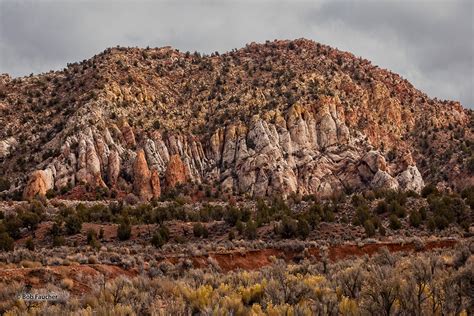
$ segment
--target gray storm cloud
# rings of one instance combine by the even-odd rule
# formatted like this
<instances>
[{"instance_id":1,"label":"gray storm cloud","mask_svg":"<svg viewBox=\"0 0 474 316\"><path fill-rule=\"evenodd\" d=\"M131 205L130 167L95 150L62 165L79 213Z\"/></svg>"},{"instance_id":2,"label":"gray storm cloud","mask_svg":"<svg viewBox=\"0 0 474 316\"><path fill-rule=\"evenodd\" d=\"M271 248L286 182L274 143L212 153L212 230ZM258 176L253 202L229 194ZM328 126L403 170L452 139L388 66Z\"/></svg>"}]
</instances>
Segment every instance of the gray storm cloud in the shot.
<instances>
[{"instance_id":1,"label":"gray storm cloud","mask_svg":"<svg viewBox=\"0 0 474 316\"><path fill-rule=\"evenodd\" d=\"M415 1L225 1L155 1L67 0L63 1L29 0L0 0L0 71L16 76L61 69L68 63L88 58L110 46L163 46L170 45L183 51L222 52L241 47L250 42L262 42L275 39L291 39L305 37L361 56L384 68L389 69L400 74L430 96L445 99L460 100L465 107L474 107L474 34L473 1Z\"/></svg>"}]
</instances>

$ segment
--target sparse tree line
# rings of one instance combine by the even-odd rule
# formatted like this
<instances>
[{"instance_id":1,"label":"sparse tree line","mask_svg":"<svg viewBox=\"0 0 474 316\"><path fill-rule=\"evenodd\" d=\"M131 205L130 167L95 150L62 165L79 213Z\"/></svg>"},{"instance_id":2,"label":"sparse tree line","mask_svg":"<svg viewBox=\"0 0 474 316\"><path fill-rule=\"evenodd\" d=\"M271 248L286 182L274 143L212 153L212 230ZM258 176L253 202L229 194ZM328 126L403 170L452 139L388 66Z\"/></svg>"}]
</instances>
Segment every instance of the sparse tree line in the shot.
<instances>
[{"instance_id":1,"label":"sparse tree line","mask_svg":"<svg viewBox=\"0 0 474 316\"><path fill-rule=\"evenodd\" d=\"M472 187L464 190L459 194L442 194L434 186L428 185L423 190L420 196L413 192L381 191L369 191L362 194L353 194L350 199L345 196L338 196L326 201L319 201L312 196L304 197L291 196L287 201L277 198L265 200L259 198L255 204L238 205L234 203L222 204L203 203L198 209L189 207L179 196L175 201L163 204L156 201L146 204L131 205L123 202L99 203L88 206L79 203L76 207L59 206L55 212L48 211L45 201L35 200L26 206L18 207L13 215L0 212L0 250L13 250L14 240L34 232L41 221L54 221L49 233L53 246L65 245L65 236L81 233L82 223L102 223L117 224L117 241L124 241L130 239L133 225L151 224L159 227L150 238L151 243L159 248L170 240L168 221L193 222L192 234L197 238L209 238L208 222L221 221L226 222L229 239L258 239L258 227L271 224L275 237L286 239L306 239L312 231L317 229L320 222L336 222L363 227L366 237L384 236L388 228L394 231L404 228L442 230L452 224L457 225L467 231L473 220L474 191ZM97 237L88 239L91 245L100 246L100 231L89 233ZM420 198L424 202L420 208L407 205L409 198L417 202Z\"/></svg>"}]
</instances>

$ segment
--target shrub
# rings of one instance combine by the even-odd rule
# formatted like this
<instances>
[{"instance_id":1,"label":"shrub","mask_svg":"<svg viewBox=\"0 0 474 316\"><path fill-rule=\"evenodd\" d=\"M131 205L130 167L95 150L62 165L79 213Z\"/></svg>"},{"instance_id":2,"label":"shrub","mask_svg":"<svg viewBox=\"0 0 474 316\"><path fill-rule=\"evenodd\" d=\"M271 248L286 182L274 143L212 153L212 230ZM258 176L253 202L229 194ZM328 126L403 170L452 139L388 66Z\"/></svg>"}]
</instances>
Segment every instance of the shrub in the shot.
<instances>
[{"instance_id":1,"label":"shrub","mask_svg":"<svg viewBox=\"0 0 474 316\"><path fill-rule=\"evenodd\" d=\"M367 237L373 237L375 234L375 229L374 225L370 219L368 220L366 220L363 225L365 230L365 233Z\"/></svg>"},{"instance_id":2,"label":"shrub","mask_svg":"<svg viewBox=\"0 0 474 316\"><path fill-rule=\"evenodd\" d=\"M226 211L226 213L224 219L226 222L227 223L232 226L235 226L238 221L241 220L242 216L241 211L240 213L239 209L234 206L229 206Z\"/></svg>"},{"instance_id":3,"label":"shrub","mask_svg":"<svg viewBox=\"0 0 474 316\"><path fill-rule=\"evenodd\" d=\"M3 221L4 226L6 231L9 235L11 237L14 239L19 239L20 237L20 229L23 225L22 221L20 220L18 216L16 216L9 215Z\"/></svg>"},{"instance_id":4,"label":"shrub","mask_svg":"<svg viewBox=\"0 0 474 316\"><path fill-rule=\"evenodd\" d=\"M295 220L287 216L285 216L282 220L280 224L278 224L275 228L275 232L280 236L283 238L292 238L296 236L298 232L298 222Z\"/></svg>"},{"instance_id":5,"label":"shrub","mask_svg":"<svg viewBox=\"0 0 474 316\"><path fill-rule=\"evenodd\" d=\"M151 244L157 248L161 248L169 239L169 231L166 226L160 226L160 227L157 232L154 233L151 240Z\"/></svg>"},{"instance_id":6,"label":"shrub","mask_svg":"<svg viewBox=\"0 0 474 316\"><path fill-rule=\"evenodd\" d=\"M53 236L58 236L61 232L61 225L63 224L57 221L55 222L54 222L49 232L50 235Z\"/></svg>"},{"instance_id":7,"label":"shrub","mask_svg":"<svg viewBox=\"0 0 474 316\"><path fill-rule=\"evenodd\" d=\"M392 201L389 206L390 212L394 214L400 218L402 218L406 216L406 209L397 201Z\"/></svg>"},{"instance_id":8,"label":"shrub","mask_svg":"<svg viewBox=\"0 0 474 316\"><path fill-rule=\"evenodd\" d=\"M195 223L193 226L193 232L194 236L199 238L202 237L207 238L209 233L207 227L200 223Z\"/></svg>"},{"instance_id":9,"label":"shrub","mask_svg":"<svg viewBox=\"0 0 474 316\"><path fill-rule=\"evenodd\" d=\"M310 233L310 227L308 223L305 219L301 219L299 220L298 221L298 225L297 229L298 235L301 239L306 239Z\"/></svg>"},{"instance_id":10,"label":"shrub","mask_svg":"<svg viewBox=\"0 0 474 316\"><path fill-rule=\"evenodd\" d=\"M21 220L23 228L24 227L26 227L31 230L36 229L38 225L40 222L40 218L36 213L29 211L24 211L19 214L19 219Z\"/></svg>"},{"instance_id":11,"label":"shrub","mask_svg":"<svg viewBox=\"0 0 474 316\"><path fill-rule=\"evenodd\" d=\"M0 250L5 251L13 251L14 249L14 239L10 237L10 235L6 232L2 232L4 233L0 233Z\"/></svg>"},{"instance_id":12,"label":"shrub","mask_svg":"<svg viewBox=\"0 0 474 316\"><path fill-rule=\"evenodd\" d=\"M371 218L371 215L367 206L365 205L363 206L361 206L357 207L355 216L353 222L354 225L363 225L363 223L367 220Z\"/></svg>"},{"instance_id":13,"label":"shrub","mask_svg":"<svg viewBox=\"0 0 474 316\"><path fill-rule=\"evenodd\" d=\"M365 198L360 194L354 194L351 199L351 203L354 207L358 207L367 205L367 202Z\"/></svg>"},{"instance_id":14,"label":"shrub","mask_svg":"<svg viewBox=\"0 0 474 316\"><path fill-rule=\"evenodd\" d=\"M93 255L92 255L88 257L88 264L97 264L99 262L97 257Z\"/></svg>"},{"instance_id":15,"label":"shrub","mask_svg":"<svg viewBox=\"0 0 474 316\"><path fill-rule=\"evenodd\" d=\"M25 244L25 246L28 250L33 251L34 251L35 247L35 245L33 240L30 236L26 241Z\"/></svg>"},{"instance_id":16,"label":"shrub","mask_svg":"<svg viewBox=\"0 0 474 316\"><path fill-rule=\"evenodd\" d=\"M437 228L441 230L449 226L449 222L446 218L446 217L439 215L435 215L434 219L434 223L436 227Z\"/></svg>"},{"instance_id":17,"label":"shrub","mask_svg":"<svg viewBox=\"0 0 474 316\"><path fill-rule=\"evenodd\" d=\"M129 222L123 221L118 227L117 232L117 236L120 241L124 241L130 239L131 235L131 226Z\"/></svg>"},{"instance_id":18,"label":"shrub","mask_svg":"<svg viewBox=\"0 0 474 316\"><path fill-rule=\"evenodd\" d=\"M237 220L236 226L235 224L237 230L240 236L241 235L242 235L244 231L245 227L244 223L239 220L238 222Z\"/></svg>"},{"instance_id":19,"label":"shrub","mask_svg":"<svg viewBox=\"0 0 474 316\"><path fill-rule=\"evenodd\" d=\"M401 223L397 216L395 214L391 214L389 218L389 224L391 229L397 230L401 228Z\"/></svg>"},{"instance_id":20,"label":"shrub","mask_svg":"<svg viewBox=\"0 0 474 316\"><path fill-rule=\"evenodd\" d=\"M410 212L409 219L410 225L417 228L418 227L419 227L422 221L422 217L419 211L415 210L413 210Z\"/></svg>"},{"instance_id":21,"label":"shrub","mask_svg":"<svg viewBox=\"0 0 474 316\"><path fill-rule=\"evenodd\" d=\"M160 227L158 231L162 237L165 242L168 242L170 237L170 233L167 227L163 225L160 225Z\"/></svg>"},{"instance_id":22,"label":"shrub","mask_svg":"<svg viewBox=\"0 0 474 316\"><path fill-rule=\"evenodd\" d=\"M467 161L466 165L468 170L470 174L474 174L474 156L471 156Z\"/></svg>"},{"instance_id":23,"label":"shrub","mask_svg":"<svg viewBox=\"0 0 474 316\"><path fill-rule=\"evenodd\" d=\"M427 211L425 207L421 207L419 210L419 212L420 216L423 221L427 219Z\"/></svg>"},{"instance_id":24,"label":"shrub","mask_svg":"<svg viewBox=\"0 0 474 316\"><path fill-rule=\"evenodd\" d=\"M66 290L70 290L72 289L74 285L74 281L72 279L66 278L61 280L61 288L65 289Z\"/></svg>"},{"instance_id":25,"label":"shrub","mask_svg":"<svg viewBox=\"0 0 474 316\"><path fill-rule=\"evenodd\" d=\"M164 239L163 238L159 232L156 232L153 236L151 240L151 244L155 247L157 248L161 248L165 243Z\"/></svg>"},{"instance_id":26,"label":"shrub","mask_svg":"<svg viewBox=\"0 0 474 316\"><path fill-rule=\"evenodd\" d=\"M378 214L382 214L387 212L388 210L388 205L386 201L384 200L382 200L378 202L376 208L375 207L375 212Z\"/></svg>"},{"instance_id":27,"label":"shrub","mask_svg":"<svg viewBox=\"0 0 474 316\"><path fill-rule=\"evenodd\" d=\"M423 188L421 192L421 196L425 198L429 196L430 195L437 195L440 193L434 184L428 184Z\"/></svg>"},{"instance_id":28,"label":"shrub","mask_svg":"<svg viewBox=\"0 0 474 316\"><path fill-rule=\"evenodd\" d=\"M59 247L65 245L65 238L62 236L54 236L53 239L53 247Z\"/></svg>"},{"instance_id":29,"label":"shrub","mask_svg":"<svg viewBox=\"0 0 474 316\"><path fill-rule=\"evenodd\" d=\"M94 248L98 248L100 247L100 243L97 238L97 234L95 230L91 229L89 229L87 233L87 244Z\"/></svg>"},{"instance_id":30,"label":"shrub","mask_svg":"<svg viewBox=\"0 0 474 316\"><path fill-rule=\"evenodd\" d=\"M253 240L257 238L257 225L254 220L249 220L251 221L248 221L245 227L245 231L244 234L247 239L249 239Z\"/></svg>"},{"instance_id":31,"label":"shrub","mask_svg":"<svg viewBox=\"0 0 474 316\"><path fill-rule=\"evenodd\" d=\"M82 221L77 214L71 214L67 216L65 220L65 225L66 231L68 235L72 235L76 234L80 232L82 228Z\"/></svg>"},{"instance_id":32,"label":"shrub","mask_svg":"<svg viewBox=\"0 0 474 316\"><path fill-rule=\"evenodd\" d=\"M378 231L381 236L385 236L386 235L386 231L384 226L382 225L380 225L378 229Z\"/></svg>"},{"instance_id":33,"label":"shrub","mask_svg":"<svg viewBox=\"0 0 474 316\"><path fill-rule=\"evenodd\" d=\"M6 190L8 190L9 189L11 185L10 181L6 178L4 177L0 177L0 192Z\"/></svg>"}]
</instances>

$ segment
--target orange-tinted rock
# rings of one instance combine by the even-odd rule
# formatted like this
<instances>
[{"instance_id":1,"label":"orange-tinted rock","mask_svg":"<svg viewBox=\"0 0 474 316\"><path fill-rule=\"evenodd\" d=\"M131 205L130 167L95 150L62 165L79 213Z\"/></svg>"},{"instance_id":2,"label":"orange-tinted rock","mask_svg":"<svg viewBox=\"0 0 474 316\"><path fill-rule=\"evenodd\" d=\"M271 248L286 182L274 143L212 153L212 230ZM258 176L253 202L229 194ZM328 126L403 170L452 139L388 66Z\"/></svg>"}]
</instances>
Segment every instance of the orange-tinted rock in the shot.
<instances>
[{"instance_id":1,"label":"orange-tinted rock","mask_svg":"<svg viewBox=\"0 0 474 316\"><path fill-rule=\"evenodd\" d=\"M150 182L151 182L152 192L154 198L159 198L161 195L161 190L159 174L157 170L152 168Z\"/></svg>"},{"instance_id":2,"label":"orange-tinted rock","mask_svg":"<svg viewBox=\"0 0 474 316\"><path fill-rule=\"evenodd\" d=\"M186 182L187 178L186 168L179 155L176 154L171 156L165 174L165 179L167 187L174 188L178 184Z\"/></svg>"},{"instance_id":3,"label":"orange-tinted rock","mask_svg":"<svg viewBox=\"0 0 474 316\"><path fill-rule=\"evenodd\" d=\"M100 161L94 146L91 142L87 147L86 156L87 169L89 174L87 182L95 187L106 187L101 175L101 168Z\"/></svg>"},{"instance_id":4,"label":"orange-tinted rock","mask_svg":"<svg viewBox=\"0 0 474 316\"><path fill-rule=\"evenodd\" d=\"M108 179L109 183L112 187L116 185L117 181L120 171L120 158L118 153L114 150L112 150L108 158Z\"/></svg>"},{"instance_id":5,"label":"orange-tinted rock","mask_svg":"<svg viewBox=\"0 0 474 316\"><path fill-rule=\"evenodd\" d=\"M129 148L133 148L136 146L136 142L135 135L132 128L126 121L123 125L122 129L122 133L125 141L127 145Z\"/></svg>"},{"instance_id":6,"label":"orange-tinted rock","mask_svg":"<svg viewBox=\"0 0 474 316\"><path fill-rule=\"evenodd\" d=\"M32 173L26 186L23 193L23 197L25 200L29 200L33 198L38 195L41 196L45 196L47 191L53 188L54 179L53 179L51 171L48 169L46 170L37 170Z\"/></svg>"},{"instance_id":7,"label":"orange-tinted rock","mask_svg":"<svg viewBox=\"0 0 474 316\"><path fill-rule=\"evenodd\" d=\"M139 149L133 165L133 185L135 193L140 199L145 201L149 201L153 196L152 188L150 178L151 180L151 173L148 166L145 156L144 149Z\"/></svg>"}]
</instances>

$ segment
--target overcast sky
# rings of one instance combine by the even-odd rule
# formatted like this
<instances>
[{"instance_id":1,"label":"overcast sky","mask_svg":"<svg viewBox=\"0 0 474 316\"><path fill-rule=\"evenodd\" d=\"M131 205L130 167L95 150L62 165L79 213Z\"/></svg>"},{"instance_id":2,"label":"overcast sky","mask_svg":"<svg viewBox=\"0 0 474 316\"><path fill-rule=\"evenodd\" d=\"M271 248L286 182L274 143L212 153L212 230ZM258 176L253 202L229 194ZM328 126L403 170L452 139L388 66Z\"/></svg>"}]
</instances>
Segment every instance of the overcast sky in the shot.
<instances>
[{"instance_id":1,"label":"overcast sky","mask_svg":"<svg viewBox=\"0 0 474 316\"><path fill-rule=\"evenodd\" d=\"M170 45L183 51L222 52L241 47L250 42L262 42L266 40L306 38L348 51L368 59L380 66L398 73L432 97L459 100L466 107L474 108L474 35L473 0L467 0L341 1L257 1L231 1L225 0L203 1L157 1L71 0L54 1L40 0L0 0L0 73L9 73L14 76L20 76L65 68L67 62L79 61L88 58L110 46L163 46Z\"/></svg>"}]
</instances>

